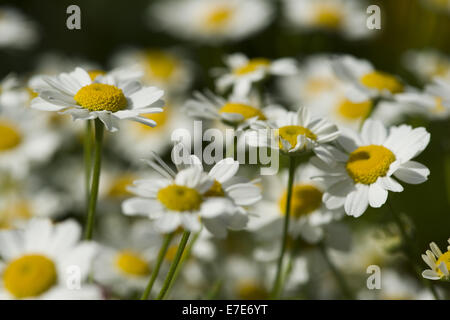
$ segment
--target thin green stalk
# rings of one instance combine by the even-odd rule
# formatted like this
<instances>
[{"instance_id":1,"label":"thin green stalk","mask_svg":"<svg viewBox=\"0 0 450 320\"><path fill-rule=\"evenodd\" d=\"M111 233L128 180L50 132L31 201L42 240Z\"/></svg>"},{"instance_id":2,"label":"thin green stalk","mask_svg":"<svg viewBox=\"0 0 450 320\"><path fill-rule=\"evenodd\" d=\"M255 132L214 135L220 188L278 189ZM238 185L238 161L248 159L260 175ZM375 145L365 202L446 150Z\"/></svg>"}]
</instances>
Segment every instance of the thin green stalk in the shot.
<instances>
[{"instance_id":1,"label":"thin green stalk","mask_svg":"<svg viewBox=\"0 0 450 320\"><path fill-rule=\"evenodd\" d=\"M355 297L352 291L346 281L345 278L340 271L335 265L329 256L323 243L319 243L319 248L321 252L323 257L328 265L334 276L345 297L354 301Z\"/></svg>"},{"instance_id":2,"label":"thin green stalk","mask_svg":"<svg viewBox=\"0 0 450 320\"><path fill-rule=\"evenodd\" d=\"M174 260L171 265L168 273L166 277L161 290L157 298L157 300L162 300L166 294L168 290L172 280L175 274L175 272L180 261L187 243L190 235L190 232L186 231L184 231L183 235L176 253Z\"/></svg>"},{"instance_id":3,"label":"thin green stalk","mask_svg":"<svg viewBox=\"0 0 450 320\"><path fill-rule=\"evenodd\" d=\"M415 261L415 258L417 251L415 248L413 240L408 234L404 225L400 217L394 209L390 201L388 199L387 204L388 208L389 208L394 221L398 227L400 231L403 241L405 247L407 251L406 255L413 269L419 278L426 287L428 287L431 292L436 300L440 300L439 296L434 286L422 277L420 270L420 268Z\"/></svg>"},{"instance_id":4,"label":"thin green stalk","mask_svg":"<svg viewBox=\"0 0 450 320\"><path fill-rule=\"evenodd\" d=\"M85 178L85 185L86 203L86 207L87 209L89 205L90 185L91 172L92 160L92 124L91 120L87 120L86 123L85 133L84 140L84 156Z\"/></svg>"},{"instance_id":5,"label":"thin green stalk","mask_svg":"<svg viewBox=\"0 0 450 320\"><path fill-rule=\"evenodd\" d=\"M283 261L286 250L289 227L290 214L292 193L294 181L296 161L295 157L290 156L289 159L289 174L287 190L287 194L285 214L283 230L281 247L277 267L276 275L271 295L273 298L277 298L280 294L282 290L282 279L283 271L282 273L283 265Z\"/></svg>"},{"instance_id":6,"label":"thin green stalk","mask_svg":"<svg viewBox=\"0 0 450 320\"><path fill-rule=\"evenodd\" d=\"M211 289L206 295L205 298L205 300L212 300L216 298L216 297L219 293L223 283L223 279L219 278L221 279L216 280Z\"/></svg>"},{"instance_id":7,"label":"thin green stalk","mask_svg":"<svg viewBox=\"0 0 450 320\"><path fill-rule=\"evenodd\" d=\"M173 238L175 233L173 232L168 234L164 237L164 238L163 242L158 254L156 264L153 271L152 272L151 277L146 288L141 297L141 300L147 300L151 292L154 283L157 277L164 258L167 252L170 243Z\"/></svg>"},{"instance_id":8,"label":"thin green stalk","mask_svg":"<svg viewBox=\"0 0 450 320\"><path fill-rule=\"evenodd\" d=\"M91 240L93 231L96 209L98 193L101 167L102 150L104 127L103 123L99 119L95 119L95 133L94 156L94 164L92 177L92 181L89 199L89 204L86 224L85 235L85 240Z\"/></svg>"}]
</instances>

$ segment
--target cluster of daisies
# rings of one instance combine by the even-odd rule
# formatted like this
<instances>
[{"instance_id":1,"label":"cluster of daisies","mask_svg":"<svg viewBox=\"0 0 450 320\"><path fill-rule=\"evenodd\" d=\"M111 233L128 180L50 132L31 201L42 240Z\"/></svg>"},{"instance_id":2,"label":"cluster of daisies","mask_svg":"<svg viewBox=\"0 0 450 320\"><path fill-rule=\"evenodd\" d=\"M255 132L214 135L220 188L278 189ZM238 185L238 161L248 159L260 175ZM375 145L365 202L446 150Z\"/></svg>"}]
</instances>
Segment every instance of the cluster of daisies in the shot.
<instances>
[{"instance_id":1,"label":"cluster of daisies","mask_svg":"<svg viewBox=\"0 0 450 320\"><path fill-rule=\"evenodd\" d=\"M402 124L404 118L415 114L432 120L450 117L450 58L436 51L410 51L404 57L405 66L424 84L420 89L362 59L350 55L316 54L305 59L249 57L239 52L223 56L223 65L210 71L214 87L192 92L197 67L193 59L179 48L150 48L128 47L112 54L108 70L97 64L51 52L42 55L27 76L10 74L0 81L0 299L105 299L226 298L243 299L344 297L366 299L430 299L442 294L419 285L418 278L397 272L391 250L411 243L410 233L389 204L393 193L407 192L408 185L427 182L431 170L414 159L427 149L431 135L425 128ZM148 14L166 33L211 44L244 39L268 26L275 17L273 3L261 0L188 0L151 3ZM350 40L372 36L365 26L366 13L361 1L332 0L284 0L281 7L288 27L306 31L335 32ZM193 147L172 139L172 133L181 128L186 136L194 136L194 120L200 120L205 128L234 131L237 142L231 147L247 152L262 148L278 155L282 168L273 175L259 175L262 164L250 165L228 156L213 164L207 164L193 151L178 162L170 156ZM32 23L14 10L0 11L0 46L8 46L9 37L21 40L21 48L32 44ZM422 258L429 268L420 275L421 280L450 280L450 246L444 254L433 241ZM351 231L350 226L371 207L388 209L398 225L392 230ZM365 273L370 264L383 267L382 291L370 291L356 275L346 284L345 276ZM343 277L327 281L344 269ZM2 36L3 24L12 30Z\"/></svg>"}]
</instances>

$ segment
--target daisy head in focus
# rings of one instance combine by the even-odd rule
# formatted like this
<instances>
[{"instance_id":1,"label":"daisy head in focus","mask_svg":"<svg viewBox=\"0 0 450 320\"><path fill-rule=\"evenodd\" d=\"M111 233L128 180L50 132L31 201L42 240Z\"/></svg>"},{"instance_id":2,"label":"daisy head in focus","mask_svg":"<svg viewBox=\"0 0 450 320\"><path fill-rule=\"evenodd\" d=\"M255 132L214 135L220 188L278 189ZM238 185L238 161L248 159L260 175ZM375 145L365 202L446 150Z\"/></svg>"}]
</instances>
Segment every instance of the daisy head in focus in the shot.
<instances>
[{"instance_id":1,"label":"daisy head in focus","mask_svg":"<svg viewBox=\"0 0 450 320\"><path fill-rule=\"evenodd\" d=\"M338 33L347 38L352 39L360 39L370 37L373 33L366 26L367 15L366 14L366 9L360 0L284 0L284 14L288 22L294 27L306 30L318 30L329 31Z\"/></svg>"},{"instance_id":2,"label":"daisy head in focus","mask_svg":"<svg viewBox=\"0 0 450 320\"><path fill-rule=\"evenodd\" d=\"M150 27L155 29L155 21L162 28L176 36L185 38L191 40L215 44L226 41L240 40L250 35L259 31L268 25L271 21L273 9L269 1L255 0L187 0L183 1L161 1L149 7Z\"/></svg>"},{"instance_id":3,"label":"daisy head in focus","mask_svg":"<svg viewBox=\"0 0 450 320\"><path fill-rule=\"evenodd\" d=\"M180 93L187 89L191 83L193 78L193 72L191 63L187 59L183 57L182 52L179 52L175 49L147 49L143 50L135 49L124 49L116 54L113 58L113 66L117 68L127 66L133 66L137 65L140 69L144 71L142 80L144 84L152 85L160 87L168 93Z\"/></svg>"},{"instance_id":4,"label":"daisy head in focus","mask_svg":"<svg viewBox=\"0 0 450 320\"><path fill-rule=\"evenodd\" d=\"M70 114L74 120L84 120L99 119L110 132L118 131L118 121L123 120L133 120L151 126L156 126L156 122L141 115L162 112L164 103L161 98L165 92L155 87L145 87L137 80L142 74L135 69L118 69L108 73L89 73L81 68L77 68L69 73L62 73L56 76L42 76L42 80L46 84L32 89L40 95L31 101L31 106L36 109L46 111L56 111L62 114Z\"/></svg>"},{"instance_id":5,"label":"daisy head in focus","mask_svg":"<svg viewBox=\"0 0 450 320\"><path fill-rule=\"evenodd\" d=\"M348 215L358 217L362 215L369 205L375 208L381 207L387 200L388 191L397 192L403 192L403 187L396 179L409 184L419 184L426 181L430 172L428 168L418 162L411 160L424 150L430 141L430 134L422 127L414 129L407 124L386 129L381 122L368 119L364 124L360 134L348 130L344 131L337 141L337 147L331 145L323 146L315 150L316 156L310 161L323 171L324 175L320 177L328 186L323 196L323 200L329 209L335 209L343 207Z\"/></svg>"},{"instance_id":6,"label":"daisy head in focus","mask_svg":"<svg viewBox=\"0 0 450 320\"><path fill-rule=\"evenodd\" d=\"M79 242L81 235L81 228L76 222L69 220L56 224L46 219L34 219L29 221L23 229L10 230L0 232L1 277L0 292L1 299L98 299L102 297L99 289L95 286L82 283L87 279L91 265L97 250L96 244L88 242ZM81 283L73 283L70 277L75 272L79 273Z\"/></svg>"},{"instance_id":7,"label":"daisy head in focus","mask_svg":"<svg viewBox=\"0 0 450 320\"><path fill-rule=\"evenodd\" d=\"M342 210L329 210L322 201L322 198L325 188L322 182L311 179L311 178L320 174L318 169L309 164L298 166L295 173L290 213L291 219L289 234L293 239L300 237L304 240L310 243L316 243L323 238L323 226L333 221L342 217ZM265 233L278 231L278 235L281 236L283 218L286 211L287 192L286 188L288 175L284 172L277 176L266 176L264 182L264 190L267 194L263 201L257 204L255 210L256 215L249 220L249 229Z\"/></svg>"},{"instance_id":8,"label":"daisy head in focus","mask_svg":"<svg viewBox=\"0 0 450 320\"><path fill-rule=\"evenodd\" d=\"M391 99L396 94L404 92L405 86L397 77L388 73L382 71L376 70L372 64L365 60L346 55L335 58L333 65L336 75L347 84L346 93L347 98L353 102L363 102L372 99L378 99L382 98L387 99Z\"/></svg>"},{"instance_id":9,"label":"daisy head in focus","mask_svg":"<svg viewBox=\"0 0 450 320\"><path fill-rule=\"evenodd\" d=\"M35 44L39 37L36 31L36 24L30 20L17 10L9 7L0 7L0 48L23 49L27 49Z\"/></svg>"},{"instance_id":10,"label":"daisy head in focus","mask_svg":"<svg viewBox=\"0 0 450 320\"><path fill-rule=\"evenodd\" d=\"M450 246L447 247L447 251L443 253L440 249L433 241L430 245L431 250L427 250L426 254L422 254L422 258L424 262L428 265L430 269L425 270L422 272L422 276L427 279L432 280L450 280ZM450 240L450 239L447 240L450 245Z\"/></svg>"},{"instance_id":11,"label":"daisy head in focus","mask_svg":"<svg viewBox=\"0 0 450 320\"><path fill-rule=\"evenodd\" d=\"M283 58L272 60L265 58L249 58L241 53L236 53L226 57L225 62L226 68L213 70L213 74L217 74L216 86L219 91L223 92L232 87L232 94L235 96L246 96L250 93L253 84L257 83L265 79L269 76L284 76L293 75L298 72L295 60L291 58Z\"/></svg>"},{"instance_id":12,"label":"daisy head in focus","mask_svg":"<svg viewBox=\"0 0 450 320\"><path fill-rule=\"evenodd\" d=\"M247 224L246 210L242 207L251 205L260 200L260 190L251 183L231 183L239 167L239 163L230 158L224 159L218 163L206 174L200 162L194 157L180 159L178 166L178 172L175 172L155 154L152 160L148 161L149 165L161 175L160 179L138 180L128 189L137 196L124 201L122 205L123 212L127 215L141 215L146 216L155 221L155 225L161 232L166 233L172 232L181 227L187 231L196 232L200 231L202 225L215 236L222 237L226 236L226 228L241 229ZM184 147L180 143L176 146Z\"/></svg>"},{"instance_id":13,"label":"daisy head in focus","mask_svg":"<svg viewBox=\"0 0 450 320\"><path fill-rule=\"evenodd\" d=\"M263 121L256 121L251 125L251 129L246 134L247 143L252 147L267 147L273 149L280 150L285 154L292 156L311 150L314 150L321 145L334 141L340 135L337 126L324 119L319 118L315 119L311 118L309 110L304 107L300 107L297 112L288 111L282 108L272 108L267 120Z\"/></svg>"}]
</instances>

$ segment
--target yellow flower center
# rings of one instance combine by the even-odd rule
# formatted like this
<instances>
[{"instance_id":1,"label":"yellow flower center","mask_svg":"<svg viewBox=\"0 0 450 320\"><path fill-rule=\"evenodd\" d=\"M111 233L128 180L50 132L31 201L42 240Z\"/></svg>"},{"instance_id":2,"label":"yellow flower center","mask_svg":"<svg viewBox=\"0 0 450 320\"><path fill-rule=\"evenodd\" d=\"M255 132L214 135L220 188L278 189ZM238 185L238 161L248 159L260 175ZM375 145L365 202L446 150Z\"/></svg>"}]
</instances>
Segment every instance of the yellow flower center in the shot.
<instances>
[{"instance_id":1,"label":"yellow flower center","mask_svg":"<svg viewBox=\"0 0 450 320\"><path fill-rule=\"evenodd\" d=\"M333 79L325 77L315 77L307 81L306 87L306 91L311 97L317 96L324 92L329 91L330 91L335 87L336 83Z\"/></svg>"},{"instance_id":2,"label":"yellow flower center","mask_svg":"<svg viewBox=\"0 0 450 320\"><path fill-rule=\"evenodd\" d=\"M8 122L4 120L0 120L0 152L5 151L7 151L13 149L19 145L21 145L20 144L22 140L22 136L19 131L13 124Z\"/></svg>"},{"instance_id":3,"label":"yellow flower center","mask_svg":"<svg viewBox=\"0 0 450 320\"><path fill-rule=\"evenodd\" d=\"M28 255L25 255L9 263L4 271L3 276L4 287L16 298L23 298L36 297L50 289L57 281L57 273L55 265L50 259L42 255L36 254L32 254Z\"/></svg>"},{"instance_id":4,"label":"yellow flower center","mask_svg":"<svg viewBox=\"0 0 450 320\"><path fill-rule=\"evenodd\" d=\"M146 62L146 70L150 78L155 78L161 81L167 81L171 78L178 67L179 63L177 59L173 55L166 53L162 51L154 50L150 50L146 52L146 53L144 58Z\"/></svg>"},{"instance_id":5,"label":"yellow flower center","mask_svg":"<svg viewBox=\"0 0 450 320\"><path fill-rule=\"evenodd\" d=\"M450 270L450 251L446 251L448 252L443 253L438 259L436 263L436 266L438 266L443 262L444 262L448 270ZM441 276L445 275L440 270L438 267L437 271L440 276Z\"/></svg>"},{"instance_id":6,"label":"yellow flower center","mask_svg":"<svg viewBox=\"0 0 450 320\"><path fill-rule=\"evenodd\" d=\"M128 174L123 174L125 175L120 176L113 181L108 190L107 194L109 197L116 198L120 198L125 197L130 195L130 193L127 189L128 186L132 184L135 179L134 175Z\"/></svg>"},{"instance_id":7,"label":"yellow flower center","mask_svg":"<svg viewBox=\"0 0 450 320\"><path fill-rule=\"evenodd\" d=\"M221 107L219 111L221 113L234 113L242 115L245 121L246 120L254 117L258 117L258 120L266 120L266 118L260 109L244 104L238 103L228 102Z\"/></svg>"},{"instance_id":8,"label":"yellow flower center","mask_svg":"<svg viewBox=\"0 0 450 320\"><path fill-rule=\"evenodd\" d=\"M105 71L99 70L90 70L92 71L88 71L88 73L92 81L94 81L97 77L101 75L105 75L106 73Z\"/></svg>"},{"instance_id":9,"label":"yellow flower center","mask_svg":"<svg viewBox=\"0 0 450 320\"><path fill-rule=\"evenodd\" d=\"M127 106L127 100L122 90L113 85L97 83L92 83L94 84L87 85L83 87L78 91L74 97L74 100L81 106L86 109L90 111L107 111L116 112L123 109Z\"/></svg>"},{"instance_id":10,"label":"yellow flower center","mask_svg":"<svg viewBox=\"0 0 450 320\"><path fill-rule=\"evenodd\" d=\"M212 186L204 195L206 197L224 197L225 194L223 189L221 183L216 180L214 180L214 182Z\"/></svg>"},{"instance_id":11,"label":"yellow flower center","mask_svg":"<svg viewBox=\"0 0 450 320\"><path fill-rule=\"evenodd\" d=\"M198 210L202 202L202 197L200 193L195 189L184 186L173 184L159 190L157 197L164 206L170 210L181 212L184 211L191 211Z\"/></svg>"},{"instance_id":12,"label":"yellow flower center","mask_svg":"<svg viewBox=\"0 0 450 320\"><path fill-rule=\"evenodd\" d=\"M390 166L396 159L395 155L388 149L379 145L370 145L364 146L358 148L350 154L349 159L346 165L346 170L355 183L370 184L375 183L379 177L383 177L386 176Z\"/></svg>"},{"instance_id":13,"label":"yellow flower center","mask_svg":"<svg viewBox=\"0 0 450 320\"><path fill-rule=\"evenodd\" d=\"M237 292L239 299L244 300L265 300L269 298L269 295L266 289L254 281L252 280L243 280L238 283L237 288Z\"/></svg>"},{"instance_id":14,"label":"yellow flower center","mask_svg":"<svg viewBox=\"0 0 450 320\"><path fill-rule=\"evenodd\" d=\"M205 18L205 27L208 29L215 30L224 28L229 22L231 19L233 15L234 11L233 9L227 6L218 6L216 7L211 9L207 14Z\"/></svg>"},{"instance_id":15,"label":"yellow flower center","mask_svg":"<svg viewBox=\"0 0 450 320\"><path fill-rule=\"evenodd\" d=\"M32 216L32 212L30 206L28 202L23 200L24 201L14 201L5 207L0 209L0 229L8 229L14 226L14 222L17 220L28 219Z\"/></svg>"},{"instance_id":16,"label":"yellow flower center","mask_svg":"<svg viewBox=\"0 0 450 320\"><path fill-rule=\"evenodd\" d=\"M299 135L302 135L312 140L316 140L317 136L307 128L301 126L293 125L287 125L289 126L284 126L278 129L278 133L279 137L289 142L291 146L291 148L295 148L297 144L297 139ZM282 149L282 145L280 140L279 144L279 148Z\"/></svg>"},{"instance_id":17,"label":"yellow flower center","mask_svg":"<svg viewBox=\"0 0 450 320\"><path fill-rule=\"evenodd\" d=\"M435 100L435 107L431 110L435 113L440 113L445 112L446 108L444 106L442 102L443 101L441 97L436 97Z\"/></svg>"},{"instance_id":18,"label":"yellow flower center","mask_svg":"<svg viewBox=\"0 0 450 320\"><path fill-rule=\"evenodd\" d=\"M403 84L399 81L393 76L389 74L383 72L377 71L373 71L362 76L360 80L362 84L369 88L379 90L379 91L386 90L392 93L399 93L403 91Z\"/></svg>"},{"instance_id":19,"label":"yellow flower center","mask_svg":"<svg viewBox=\"0 0 450 320\"><path fill-rule=\"evenodd\" d=\"M234 70L233 73L237 75L243 75L254 72L262 68L267 68L270 64L270 60L263 58L256 58L249 60L249 62L245 65Z\"/></svg>"},{"instance_id":20,"label":"yellow flower center","mask_svg":"<svg viewBox=\"0 0 450 320\"><path fill-rule=\"evenodd\" d=\"M38 97L39 94L33 90L29 87L27 87L26 90L29 96L30 101L31 100Z\"/></svg>"},{"instance_id":21,"label":"yellow flower center","mask_svg":"<svg viewBox=\"0 0 450 320\"><path fill-rule=\"evenodd\" d=\"M118 253L116 260L116 264L120 271L126 274L136 276L146 276L150 274L150 269L147 261L144 260L140 255L136 253L131 251L126 250Z\"/></svg>"},{"instance_id":22,"label":"yellow flower center","mask_svg":"<svg viewBox=\"0 0 450 320\"><path fill-rule=\"evenodd\" d=\"M341 24L343 20L343 17L341 12L336 8L331 7L327 6L322 6L317 10L315 18L315 21L317 25L325 28L333 29L337 29Z\"/></svg>"},{"instance_id":23,"label":"yellow flower center","mask_svg":"<svg viewBox=\"0 0 450 320\"><path fill-rule=\"evenodd\" d=\"M345 98L338 106L337 111L340 116L349 120L356 120L364 118L370 113L373 104L371 100L366 101L359 103L355 103Z\"/></svg>"},{"instance_id":24,"label":"yellow flower center","mask_svg":"<svg viewBox=\"0 0 450 320\"><path fill-rule=\"evenodd\" d=\"M290 214L297 219L301 217L309 214L315 211L321 206L322 202L322 192L316 187L312 185L306 184L298 184L293 187L291 202ZM279 201L279 207L280 211L283 215L285 214L287 198L287 189L282 196Z\"/></svg>"}]
</instances>

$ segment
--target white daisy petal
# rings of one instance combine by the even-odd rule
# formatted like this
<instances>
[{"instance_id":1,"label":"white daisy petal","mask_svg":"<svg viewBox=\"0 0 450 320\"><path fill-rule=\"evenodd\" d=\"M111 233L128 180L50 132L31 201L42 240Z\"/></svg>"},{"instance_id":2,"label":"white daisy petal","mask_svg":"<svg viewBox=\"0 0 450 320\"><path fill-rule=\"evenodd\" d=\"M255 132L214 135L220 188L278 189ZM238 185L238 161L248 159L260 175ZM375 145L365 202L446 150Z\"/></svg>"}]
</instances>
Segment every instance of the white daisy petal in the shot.
<instances>
[{"instance_id":1,"label":"white daisy petal","mask_svg":"<svg viewBox=\"0 0 450 320\"><path fill-rule=\"evenodd\" d=\"M400 166L394 173L394 176L403 181L407 183L414 184L419 184L425 182L428 178L430 171L427 167L417 162L413 161L408 161Z\"/></svg>"}]
</instances>

